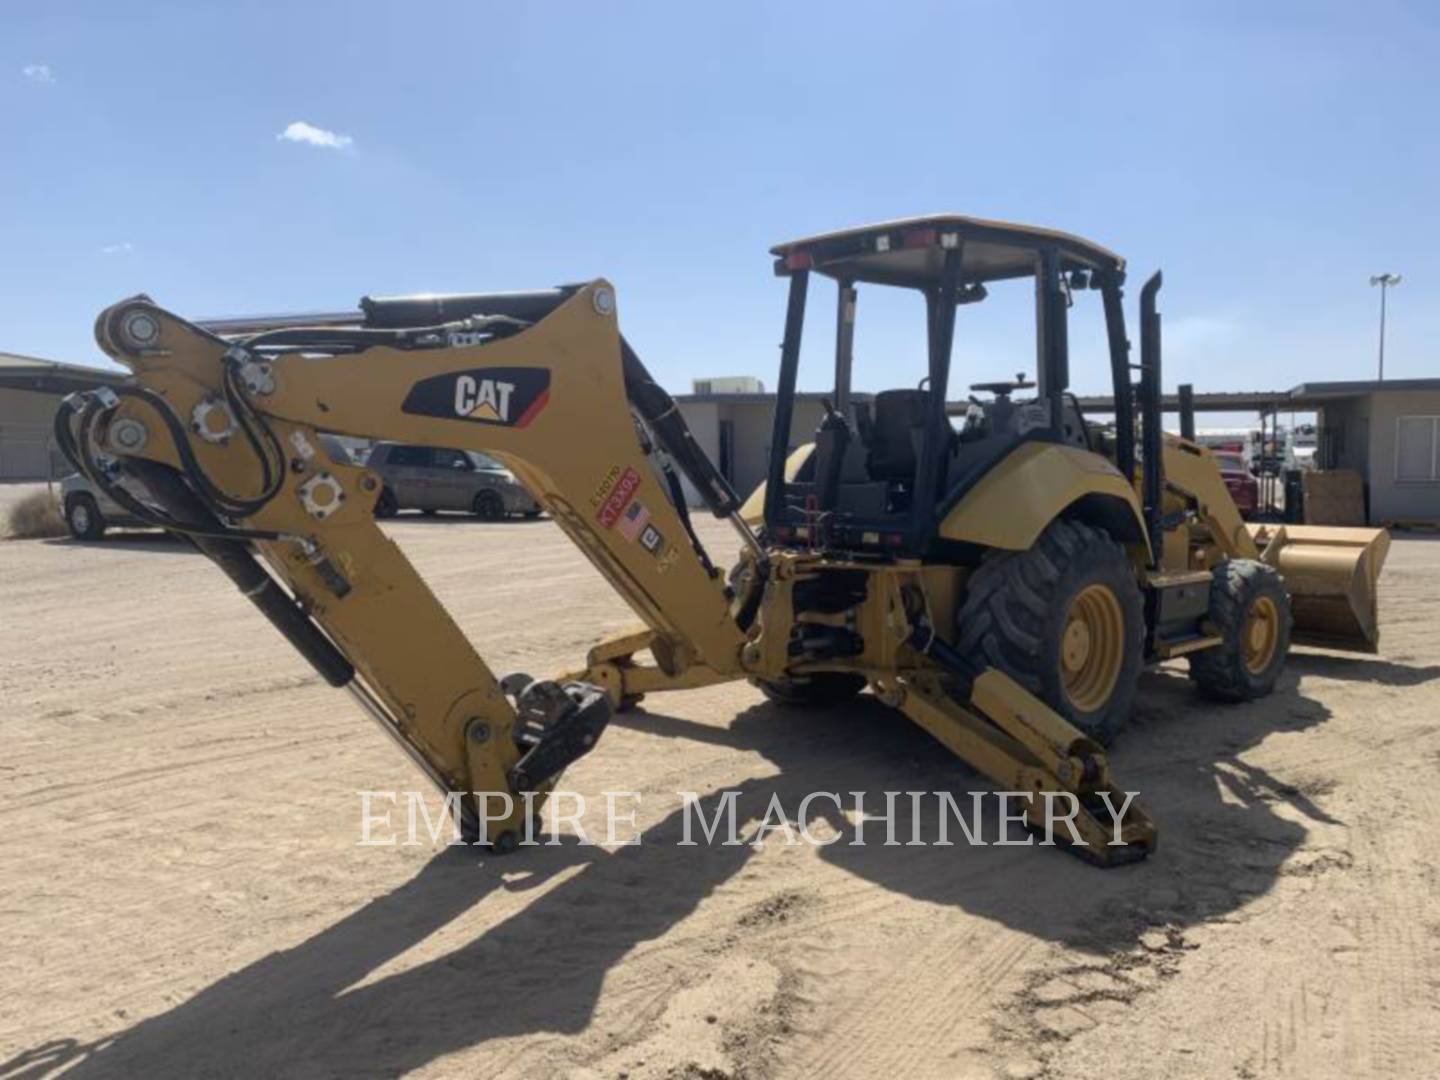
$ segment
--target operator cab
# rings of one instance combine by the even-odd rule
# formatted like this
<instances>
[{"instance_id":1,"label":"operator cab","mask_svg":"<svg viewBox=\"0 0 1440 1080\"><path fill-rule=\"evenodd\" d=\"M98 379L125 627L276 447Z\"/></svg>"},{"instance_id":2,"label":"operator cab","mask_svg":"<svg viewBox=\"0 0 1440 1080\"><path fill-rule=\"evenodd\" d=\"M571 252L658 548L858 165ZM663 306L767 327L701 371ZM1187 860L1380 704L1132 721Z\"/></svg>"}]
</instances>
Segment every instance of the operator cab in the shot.
<instances>
[{"instance_id":1,"label":"operator cab","mask_svg":"<svg viewBox=\"0 0 1440 1080\"><path fill-rule=\"evenodd\" d=\"M944 546L936 535L940 521L979 480L1024 441L1047 441L1098 450L1069 385L1067 312L1080 290L1098 290L1104 303L1117 410L1116 423L1121 472L1134 465L1128 353L1121 309L1124 260L1098 245L1062 232L951 215L901 220L802 239L774 247L776 275L789 278L790 288L764 517L771 542L926 558ZM1030 278L1035 289L1036 376L971 383L968 401L947 403L958 309L985 301L990 283ZM912 386L883 390L866 402L851 395L855 326L861 285L915 290L925 299L928 364ZM837 287L837 326L833 389L811 453L798 468L786 448L809 440L791 430L808 285L813 273L833 280Z\"/></svg>"}]
</instances>

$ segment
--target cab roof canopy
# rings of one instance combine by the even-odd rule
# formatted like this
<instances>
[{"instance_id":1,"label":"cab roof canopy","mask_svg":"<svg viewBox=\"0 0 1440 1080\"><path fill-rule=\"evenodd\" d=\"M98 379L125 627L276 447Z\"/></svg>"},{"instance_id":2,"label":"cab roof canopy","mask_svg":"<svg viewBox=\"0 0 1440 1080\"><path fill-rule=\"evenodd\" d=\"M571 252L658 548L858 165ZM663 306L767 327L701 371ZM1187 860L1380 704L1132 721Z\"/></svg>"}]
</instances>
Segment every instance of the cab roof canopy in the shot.
<instances>
[{"instance_id":1,"label":"cab roof canopy","mask_svg":"<svg viewBox=\"0 0 1440 1080\"><path fill-rule=\"evenodd\" d=\"M1123 271L1124 259L1099 245L1070 234L1048 229L955 215L935 215L897 220L804 238L773 247L776 273L783 276L811 268L835 279L925 289L938 284L945 251L958 246L962 253L960 283L975 283L1033 275L1039 251L1053 247L1058 250L1062 271Z\"/></svg>"}]
</instances>

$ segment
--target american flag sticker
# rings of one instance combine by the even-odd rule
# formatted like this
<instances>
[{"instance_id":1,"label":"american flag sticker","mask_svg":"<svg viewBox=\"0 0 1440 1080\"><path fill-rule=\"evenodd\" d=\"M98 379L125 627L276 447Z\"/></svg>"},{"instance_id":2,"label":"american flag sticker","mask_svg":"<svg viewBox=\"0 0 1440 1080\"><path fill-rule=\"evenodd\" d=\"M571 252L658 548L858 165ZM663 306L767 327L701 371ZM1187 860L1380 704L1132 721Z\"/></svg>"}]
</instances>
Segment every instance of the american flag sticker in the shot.
<instances>
[{"instance_id":1,"label":"american flag sticker","mask_svg":"<svg viewBox=\"0 0 1440 1080\"><path fill-rule=\"evenodd\" d=\"M632 500L628 507L622 513L616 525L617 530L629 541L635 542L650 519L650 513L643 503L638 500Z\"/></svg>"}]
</instances>

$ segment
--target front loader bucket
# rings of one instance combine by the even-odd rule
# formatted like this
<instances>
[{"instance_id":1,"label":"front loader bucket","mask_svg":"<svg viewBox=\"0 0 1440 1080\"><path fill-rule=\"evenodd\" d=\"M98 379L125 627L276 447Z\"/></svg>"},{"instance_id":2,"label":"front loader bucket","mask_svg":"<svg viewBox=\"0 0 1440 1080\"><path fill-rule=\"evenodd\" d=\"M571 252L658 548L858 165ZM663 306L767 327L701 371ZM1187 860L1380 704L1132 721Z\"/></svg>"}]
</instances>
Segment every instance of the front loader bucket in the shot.
<instances>
[{"instance_id":1,"label":"front loader bucket","mask_svg":"<svg viewBox=\"0 0 1440 1080\"><path fill-rule=\"evenodd\" d=\"M1386 529L1253 524L1246 526L1262 554L1262 560L1280 571L1291 598L1294 621L1292 639L1295 643L1366 653L1378 652L1377 582L1390 546L1390 537Z\"/></svg>"}]
</instances>

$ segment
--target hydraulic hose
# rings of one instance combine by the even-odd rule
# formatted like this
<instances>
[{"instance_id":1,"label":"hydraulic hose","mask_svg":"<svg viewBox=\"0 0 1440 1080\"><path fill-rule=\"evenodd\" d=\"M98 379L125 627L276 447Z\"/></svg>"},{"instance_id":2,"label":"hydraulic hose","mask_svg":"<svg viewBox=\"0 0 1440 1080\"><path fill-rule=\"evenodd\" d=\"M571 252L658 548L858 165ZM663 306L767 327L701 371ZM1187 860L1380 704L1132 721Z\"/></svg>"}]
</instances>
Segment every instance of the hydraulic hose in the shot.
<instances>
[{"instance_id":1,"label":"hydraulic hose","mask_svg":"<svg viewBox=\"0 0 1440 1080\"><path fill-rule=\"evenodd\" d=\"M119 505L138 520L192 538L206 536L218 539L249 540L280 540L288 538L283 534L268 530L238 529L220 524L210 517L211 525L171 517L142 502L109 477L107 469L97 461L91 449L94 427L107 409L99 399L90 395L82 408L77 409L70 399L66 399L57 411L53 426L57 444L69 462L107 497Z\"/></svg>"},{"instance_id":2,"label":"hydraulic hose","mask_svg":"<svg viewBox=\"0 0 1440 1080\"><path fill-rule=\"evenodd\" d=\"M217 564L245 595L331 686L344 687L354 678L355 672L351 664L301 607L258 562L245 544L239 540L223 538L224 528L172 468L136 459L127 465L161 506L179 519L196 522L213 530L206 533L192 533L191 538L197 548Z\"/></svg>"},{"instance_id":3,"label":"hydraulic hose","mask_svg":"<svg viewBox=\"0 0 1440 1080\"><path fill-rule=\"evenodd\" d=\"M654 381L632 348L622 338L621 347L627 393L631 402L652 430L661 445L700 494L716 518L728 518L738 511L742 502L693 437L673 398Z\"/></svg>"}]
</instances>

